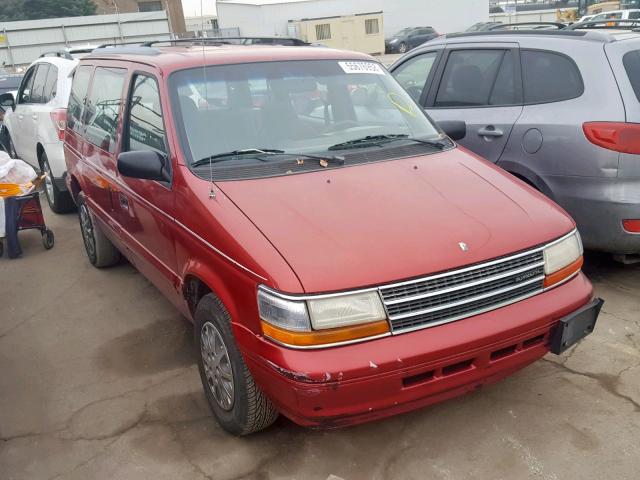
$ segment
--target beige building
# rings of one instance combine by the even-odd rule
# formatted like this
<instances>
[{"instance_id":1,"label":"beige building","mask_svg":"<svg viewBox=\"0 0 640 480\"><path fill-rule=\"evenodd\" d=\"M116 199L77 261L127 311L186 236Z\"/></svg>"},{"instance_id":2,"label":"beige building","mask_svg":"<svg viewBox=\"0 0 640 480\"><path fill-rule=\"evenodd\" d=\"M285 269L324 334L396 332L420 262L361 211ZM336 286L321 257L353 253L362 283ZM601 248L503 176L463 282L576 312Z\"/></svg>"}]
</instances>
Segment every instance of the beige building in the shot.
<instances>
[{"instance_id":1,"label":"beige building","mask_svg":"<svg viewBox=\"0 0 640 480\"><path fill-rule=\"evenodd\" d=\"M181 0L93 0L96 5L98 14L131 13L136 12L167 11L171 29L173 33L181 34L186 32L185 20Z\"/></svg>"},{"instance_id":2,"label":"beige building","mask_svg":"<svg viewBox=\"0 0 640 480\"><path fill-rule=\"evenodd\" d=\"M357 51L372 54L382 54L385 50L383 19L383 12L375 12L344 16L316 18L289 21L289 31L291 36L299 38L311 43L320 43L329 47Z\"/></svg>"}]
</instances>

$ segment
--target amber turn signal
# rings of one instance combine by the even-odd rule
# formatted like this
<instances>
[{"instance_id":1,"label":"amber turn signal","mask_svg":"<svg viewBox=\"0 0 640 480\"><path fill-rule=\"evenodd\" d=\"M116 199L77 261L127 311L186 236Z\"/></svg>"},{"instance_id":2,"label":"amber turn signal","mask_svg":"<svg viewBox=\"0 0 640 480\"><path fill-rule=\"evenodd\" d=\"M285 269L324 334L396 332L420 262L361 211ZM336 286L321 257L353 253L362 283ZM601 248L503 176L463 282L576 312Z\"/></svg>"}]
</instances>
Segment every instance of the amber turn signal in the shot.
<instances>
[{"instance_id":1,"label":"amber turn signal","mask_svg":"<svg viewBox=\"0 0 640 480\"><path fill-rule=\"evenodd\" d=\"M261 320L262 331L264 335L280 343L296 347L307 347L320 346L357 340L382 335L389 332L389 323L385 320L370 323L347 327L315 331L299 332L301 331L292 331L280 328Z\"/></svg>"},{"instance_id":2,"label":"amber turn signal","mask_svg":"<svg viewBox=\"0 0 640 480\"><path fill-rule=\"evenodd\" d=\"M560 283L567 279L578 272L582 268L584 261L582 255L578 259L567 266L553 273L546 276L544 280L544 288L548 288Z\"/></svg>"}]
</instances>

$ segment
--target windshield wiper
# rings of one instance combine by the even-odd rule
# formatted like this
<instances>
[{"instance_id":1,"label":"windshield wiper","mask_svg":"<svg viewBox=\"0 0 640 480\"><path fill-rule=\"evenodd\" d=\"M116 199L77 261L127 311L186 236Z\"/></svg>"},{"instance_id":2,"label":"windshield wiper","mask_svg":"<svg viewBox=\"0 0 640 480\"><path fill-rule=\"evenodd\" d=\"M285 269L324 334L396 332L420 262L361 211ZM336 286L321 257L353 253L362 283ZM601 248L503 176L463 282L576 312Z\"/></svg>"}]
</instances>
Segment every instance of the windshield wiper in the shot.
<instances>
[{"instance_id":1,"label":"windshield wiper","mask_svg":"<svg viewBox=\"0 0 640 480\"><path fill-rule=\"evenodd\" d=\"M197 167L205 165L213 164L232 159L235 157L246 156L251 155L261 161L267 161L260 158L259 157L266 154L281 154L285 152L283 150L250 148L250 149L235 150L233 151L221 153L205 157L196 161L191 164L192 167Z\"/></svg>"},{"instance_id":2,"label":"windshield wiper","mask_svg":"<svg viewBox=\"0 0 640 480\"><path fill-rule=\"evenodd\" d=\"M374 146L382 146L383 144L401 140L411 141L431 146L440 150L443 150L449 143L446 139L436 140L426 140L415 138L411 138L406 134L385 134L383 135L371 135L334 145L328 148L329 151L363 148Z\"/></svg>"},{"instance_id":3,"label":"windshield wiper","mask_svg":"<svg viewBox=\"0 0 640 480\"><path fill-rule=\"evenodd\" d=\"M222 153L203 158L191 164L191 167L197 167L222 162L242 156L251 156L256 159L263 162L267 161L266 156L280 156L284 155L291 156L295 156L301 158L314 159L319 160L321 166L326 167L330 162L339 165L344 165L346 159L342 156L328 155L324 156L320 155L313 155L304 153L286 152L284 150L272 149L262 149L252 148Z\"/></svg>"}]
</instances>

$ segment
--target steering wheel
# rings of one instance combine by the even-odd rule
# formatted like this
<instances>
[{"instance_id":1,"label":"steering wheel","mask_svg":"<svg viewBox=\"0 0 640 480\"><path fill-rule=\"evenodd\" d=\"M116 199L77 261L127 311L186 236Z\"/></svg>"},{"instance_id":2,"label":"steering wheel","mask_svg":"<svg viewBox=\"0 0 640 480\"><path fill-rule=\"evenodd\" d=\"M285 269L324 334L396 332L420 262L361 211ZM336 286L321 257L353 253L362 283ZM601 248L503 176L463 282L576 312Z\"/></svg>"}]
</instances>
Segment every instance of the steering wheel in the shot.
<instances>
[{"instance_id":1,"label":"steering wheel","mask_svg":"<svg viewBox=\"0 0 640 480\"><path fill-rule=\"evenodd\" d=\"M326 130L329 132L333 132L339 130L351 128L356 127L360 126L359 125L356 121L350 120L343 120L335 123L329 128Z\"/></svg>"}]
</instances>

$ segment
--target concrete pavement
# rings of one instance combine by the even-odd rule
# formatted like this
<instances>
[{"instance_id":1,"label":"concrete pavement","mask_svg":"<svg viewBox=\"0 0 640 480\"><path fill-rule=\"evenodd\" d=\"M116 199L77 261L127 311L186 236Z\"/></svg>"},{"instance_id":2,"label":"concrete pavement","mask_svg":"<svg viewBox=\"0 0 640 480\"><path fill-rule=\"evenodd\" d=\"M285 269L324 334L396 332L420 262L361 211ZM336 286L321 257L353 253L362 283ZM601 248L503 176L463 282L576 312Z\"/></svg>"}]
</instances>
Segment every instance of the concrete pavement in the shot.
<instances>
[{"instance_id":1,"label":"concrete pavement","mask_svg":"<svg viewBox=\"0 0 640 480\"><path fill-rule=\"evenodd\" d=\"M52 251L43 251L38 233L22 232L24 259L0 261L0 479L14 479L155 479L326 479L332 475L347 480L372 479L637 479L640 466L640 265L623 267L598 254L588 256L587 270L606 303L595 333L560 358L551 355L507 380L445 404L367 425L329 432L305 430L282 418L269 430L240 440L224 433L210 417L197 372L191 327L142 276L127 264L105 270L95 270L86 260L75 215L58 216L45 212L57 239Z\"/></svg>"}]
</instances>

